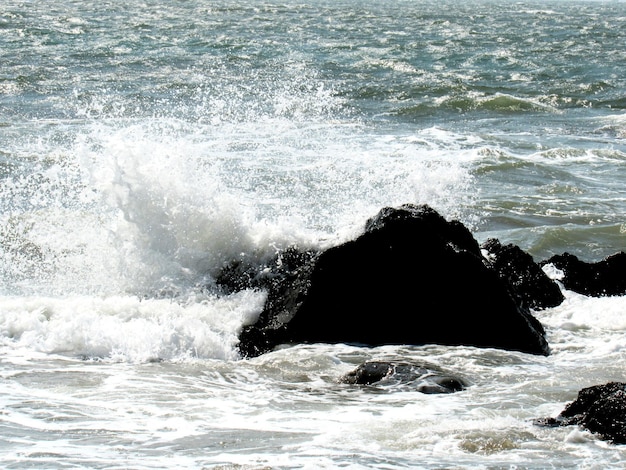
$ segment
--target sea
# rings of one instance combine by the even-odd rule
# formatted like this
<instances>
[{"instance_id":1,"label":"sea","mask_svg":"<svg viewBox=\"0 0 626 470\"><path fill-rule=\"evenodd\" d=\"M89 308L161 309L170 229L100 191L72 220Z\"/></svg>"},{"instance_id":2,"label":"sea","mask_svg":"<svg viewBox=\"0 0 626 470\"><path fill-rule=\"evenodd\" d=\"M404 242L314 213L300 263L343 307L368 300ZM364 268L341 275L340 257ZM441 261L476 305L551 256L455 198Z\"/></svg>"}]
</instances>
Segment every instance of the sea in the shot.
<instances>
[{"instance_id":1,"label":"sea","mask_svg":"<svg viewBox=\"0 0 626 470\"><path fill-rule=\"evenodd\" d=\"M287 344L256 358L241 358L237 349L239 331L261 313L267 293L252 289L226 295L214 281L222 266L242 257L261 260L287 247L323 249L354 239L381 208L409 203L430 205L447 219L463 222L481 243L492 237L524 249L538 262L567 251L590 263L626 249L626 2L612 0L0 0L0 463L6 469L610 469L626 468L626 450L577 427L541 428L533 420L558 415L583 387L626 379L626 297L591 298L563 289L565 300L560 306L532 313L544 325L552 352L548 357L491 349L431 345L366 347L353 344ZM431 364L468 380L467 390L447 395L425 395L409 387L345 385L340 377L369 359ZM549 265L545 272L558 282L563 274Z\"/></svg>"}]
</instances>

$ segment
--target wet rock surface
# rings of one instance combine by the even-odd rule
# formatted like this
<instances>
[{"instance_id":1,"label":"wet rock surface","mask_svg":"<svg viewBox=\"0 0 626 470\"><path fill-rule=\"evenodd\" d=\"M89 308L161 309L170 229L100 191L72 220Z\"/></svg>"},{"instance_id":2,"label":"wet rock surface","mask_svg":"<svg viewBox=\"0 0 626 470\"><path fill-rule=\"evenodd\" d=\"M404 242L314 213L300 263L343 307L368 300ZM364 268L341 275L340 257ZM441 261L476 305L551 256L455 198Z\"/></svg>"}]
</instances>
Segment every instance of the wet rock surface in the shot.
<instances>
[{"instance_id":1,"label":"wet rock surface","mask_svg":"<svg viewBox=\"0 0 626 470\"><path fill-rule=\"evenodd\" d=\"M542 265L551 264L563 272L562 282L565 288L584 295L596 297L607 296L620 296L626 294L626 253L618 252L597 262L586 262L571 254L567 253L556 255L541 263Z\"/></svg>"},{"instance_id":2,"label":"wet rock surface","mask_svg":"<svg viewBox=\"0 0 626 470\"><path fill-rule=\"evenodd\" d=\"M597 435L602 439L609 441L615 444L626 444L626 383L620 382L610 382L605 384L583 388L578 394L577 399L568 404L562 412L555 418L541 418L535 421L535 425L551 427L577 425Z\"/></svg>"},{"instance_id":3,"label":"wet rock surface","mask_svg":"<svg viewBox=\"0 0 626 470\"><path fill-rule=\"evenodd\" d=\"M347 384L366 385L374 385L380 387L409 389L428 394L443 394L452 393L464 390L470 384L465 379L437 368L431 365L401 362L371 361L360 365L355 369L342 377L340 381Z\"/></svg>"},{"instance_id":4,"label":"wet rock surface","mask_svg":"<svg viewBox=\"0 0 626 470\"><path fill-rule=\"evenodd\" d=\"M532 309L540 310L557 306L563 302L564 297L558 284L547 276L538 263L533 260L532 256L513 244L502 245L498 239L489 239L480 246L487 252L487 257L493 267L508 284L520 303Z\"/></svg>"}]
</instances>

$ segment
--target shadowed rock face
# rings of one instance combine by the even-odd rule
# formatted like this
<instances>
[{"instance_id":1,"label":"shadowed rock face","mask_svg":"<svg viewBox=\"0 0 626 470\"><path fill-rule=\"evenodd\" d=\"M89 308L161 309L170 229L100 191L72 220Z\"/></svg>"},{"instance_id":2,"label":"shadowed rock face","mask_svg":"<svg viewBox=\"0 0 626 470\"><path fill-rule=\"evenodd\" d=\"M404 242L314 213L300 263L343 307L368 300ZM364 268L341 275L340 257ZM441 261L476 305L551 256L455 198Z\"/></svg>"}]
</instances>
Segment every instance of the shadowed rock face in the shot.
<instances>
[{"instance_id":1,"label":"shadowed rock face","mask_svg":"<svg viewBox=\"0 0 626 470\"><path fill-rule=\"evenodd\" d=\"M446 394L464 390L468 385L465 379L443 371L433 366L423 364L399 363L383 361L371 361L360 365L355 369L342 377L340 381L347 384L366 385L372 385L389 389L394 389L398 388L405 389L409 388L427 394Z\"/></svg>"},{"instance_id":2,"label":"shadowed rock face","mask_svg":"<svg viewBox=\"0 0 626 470\"><path fill-rule=\"evenodd\" d=\"M551 264L563 272L564 276L561 280L565 288L584 295L596 297L607 296L616 296L626 294L626 253L620 252L594 263L588 263L580 260L574 255L567 253L556 255L541 263L542 265Z\"/></svg>"},{"instance_id":3,"label":"shadowed rock face","mask_svg":"<svg viewBox=\"0 0 626 470\"><path fill-rule=\"evenodd\" d=\"M458 222L448 222L431 208L424 206L403 206L398 209L383 209L378 216L367 223L365 232L357 239L321 253L312 272L307 296L289 324L287 340L295 342L345 342L371 345L394 344L439 344L502 348L546 355L549 351L541 325L521 306L517 304L506 284L483 258L478 244L467 229Z\"/></svg>"},{"instance_id":4,"label":"shadowed rock face","mask_svg":"<svg viewBox=\"0 0 626 470\"><path fill-rule=\"evenodd\" d=\"M250 268L240 265L230 266L218 282L228 286L229 280L243 273L247 281L239 285L269 289L268 301L257 322L244 328L240 336L240 351L243 356L256 356L282 343L299 342L353 343L367 345L400 344L441 344L499 348L548 355L549 349L542 326L518 300L508 284L482 255L480 247L467 228L457 221L447 221L429 206L404 205L398 208L383 208L376 217L367 221L363 234L356 239L319 253L299 254L296 249L289 257L293 263L273 261L250 275Z\"/></svg>"},{"instance_id":5,"label":"shadowed rock face","mask_svg":"<svg viewBox=\"0 0 626 470\"><path fill-rule=\"evenodd\" d=\"M492 266L509 285L514 294L518 297L520 303L532 309L539 310L560 305L563 301L564 297L557 283L549 278L541 268L539 264L535 263L531 255L512 244L502 245L497 239L489 239L480 247L488 253L488 258Z\"/></svg>"},{"instance_id":6,"label":"shadowed rock face","mask_svg":"<svg viewBox=\"0 0 626 470\"><path fill-rule=\"evenodd\" d=\"M626 444L626 383L616 382L612 382L605 384L584 388L580 391L576 400L567 405L565 409L555 418L542 418L535 421L536 425L554 427L559 426L578 425L596 434L603 439L610 441L615 444Z\"/></svg>"}]
</instances>

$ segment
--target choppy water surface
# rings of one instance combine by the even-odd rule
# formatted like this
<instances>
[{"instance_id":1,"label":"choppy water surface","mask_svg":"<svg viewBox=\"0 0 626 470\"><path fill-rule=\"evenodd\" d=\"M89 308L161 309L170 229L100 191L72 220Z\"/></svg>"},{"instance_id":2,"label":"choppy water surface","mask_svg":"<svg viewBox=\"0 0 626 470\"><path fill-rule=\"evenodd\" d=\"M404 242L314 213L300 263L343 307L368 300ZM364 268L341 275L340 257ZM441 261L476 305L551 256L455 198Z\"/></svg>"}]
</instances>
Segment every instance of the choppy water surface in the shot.
<instances>
[{"instance_id":1,"label":"choppy water surface","mask_svg":"<svg viewBox=\"0 0 626 470\"><path fill-rule=\"evenodd\" d=\"M624 249L626 198L626 100L626 3L615 1L344 1L334 2L70 1L24 2L5 0L0 10L0 455L6 468L594 468L622 468L626 452L575 428L545 429L532 426L533 418L557 415L582 387L625 378L624 301L622 297L591 299L567 291L564 305L535 314L546 327L553 354L546 358L501 351L433 346L364 348L346 345L302 345L244 361L235 352L239 328L260 313L265 293L252 291L224 297L214 288L213 277L222 265L243 253L267 253L291 245L326 247L354 237L381 206L423 202L466 224L480 241L492 237L521 246L539 260L568 251L591 261ZM465 376L473 386L455 395L432 396L410 391L350 387L339 383L340 376L368 358L426 361Z\"/></svg>"}]
</instances>

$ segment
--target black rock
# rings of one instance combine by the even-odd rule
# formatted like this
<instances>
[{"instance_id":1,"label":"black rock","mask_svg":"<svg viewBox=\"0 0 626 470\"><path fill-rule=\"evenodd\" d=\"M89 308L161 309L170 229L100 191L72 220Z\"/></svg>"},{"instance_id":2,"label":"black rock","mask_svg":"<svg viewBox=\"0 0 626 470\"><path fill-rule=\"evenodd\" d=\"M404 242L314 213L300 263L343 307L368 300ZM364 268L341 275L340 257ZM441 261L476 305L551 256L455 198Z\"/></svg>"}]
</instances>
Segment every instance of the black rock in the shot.
<instances>
[{"instance_id":1,"label":"black rock","mask_svg":"<svg viewBox=\"0 0 626 470\"><path fill-rule=\"evenodd\" d=\"M300 342L350 343L367 345L400 344L420 345L428 344L463 345L498 348L547 355L549 349L542 326L519 301L508 285L482 256L480 247L467 228L457 221L448 222L429 206L404 205L398 208L386 208L367 222L365 232L356 239L322 252L303 256L296 251L294 257L301 261L286 275L273 276L272 266L260 270L271 274L245 275L252 280L251 285L269 286L268 301L257 323L246 326L240 335L240 350L243 356L258 355L281 343Z\"/></svg>"},{"instance_id":2,"label":"black rock","mask_svg":"<svg viewBox=\"0 0 626 470\"><path fill-rule=\"evenodd\" d=\"M535 262L530 254L513 244L503 245L496 239L489 239L480 246L489 254L488 259L501 278L505 280L522 303L532 309L540 310L557 306L563 302L564 297L557 283L548 277L539 264Z\"/></svg>"},{"instance_id":3,"label":"black rock","mask_svg":"<svg viewBox=\"0 0 626 470\"><path fill-rule=\"evenodd\" d=\"M601 438L616 444L626 444L626 383L616 382L610 382L606 384L584 388L580 391L576 400L567 405L565 409L555 418L542 418L535 421L536 425L554 427L559 426L578 425L596 434Z\"/></svg>"},{"instance_id":4,"label":"black rock","mask_svg":"<svg viewBox=\"0 0 626 470\"><path fill-rule=\"evenodd\" d=\"M360 365L354 370L343 376L340 381L347 384L372 385L383 387L389 387L395 389L399 387L403 389L408 388L427 394L442 394L451 393L463 390L468 386L468 382L462 378L445 372L433 366L423 364L399 363L383 361L371 361Z\"/></svg>"},{"instance_id":5,"label":"black rock","mask_svg":"<svg viewBox=\"0 0 626 470\"><path fill-rule=\"evenodd\" d=\"M224 268L215 281L227 293L247 289L259 289L267 292L267 298L262 312L255 325L245 325L240 335L239 351L245 357L254 357L268 351L286 340L285 331L286 326L297 311L308 291L310 274L313 268L317 252L313 250L300 250L296 247L290 247L263 262L246 258L235 261Z\"/></svg>"},{"instance_id":6,"label":"black rock","mask_svg":"<svg viewBox=\"0 0 626 470\"><path fill-rule=\"evenodd\" d=\"M539 264L544 265L551 264L564 273L564 277L561 281L566 289L589 296L597 297L606 296L617 296L626 294L626 253L620 252L594 263L589 263L582 261L575 256L566 252L561 255L556 255Z\"/></svg>"}]
</instances>

